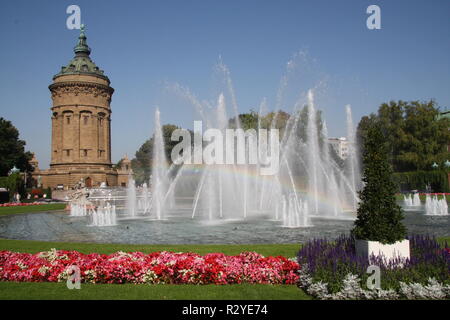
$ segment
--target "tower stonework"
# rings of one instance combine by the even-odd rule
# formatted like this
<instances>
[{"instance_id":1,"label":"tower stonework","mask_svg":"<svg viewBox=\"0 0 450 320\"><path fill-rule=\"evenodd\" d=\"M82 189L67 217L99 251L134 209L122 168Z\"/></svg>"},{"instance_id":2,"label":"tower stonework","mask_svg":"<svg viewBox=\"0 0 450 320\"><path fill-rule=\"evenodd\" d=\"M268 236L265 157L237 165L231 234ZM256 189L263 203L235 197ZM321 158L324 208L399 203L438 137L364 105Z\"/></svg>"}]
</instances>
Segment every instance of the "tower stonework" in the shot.
<instances>
[{"instance_id":1,"label":"tower stonework","mask_svg":"<svg viewBox=\"0 0 450 320\"><path fill-rule=\"evenodd\" d=\"M110 85L110 81L103 71L97 67L90 57L90 49L87 44L83 26L74 50L75 56L67 65L62 67L60 72L53 77L53 82L49 87L53 104L51 108L52 137L51 146L51 161L49 170L40 171L43 187L48 187L62 189L70 189L81 181L88 187L98 186L103 182L110 186L116 186L118 182L118 176L123 176L123 172L118 173L113 167L111 160L111 100L114 90Z\"/></svg>"}]
</instances>

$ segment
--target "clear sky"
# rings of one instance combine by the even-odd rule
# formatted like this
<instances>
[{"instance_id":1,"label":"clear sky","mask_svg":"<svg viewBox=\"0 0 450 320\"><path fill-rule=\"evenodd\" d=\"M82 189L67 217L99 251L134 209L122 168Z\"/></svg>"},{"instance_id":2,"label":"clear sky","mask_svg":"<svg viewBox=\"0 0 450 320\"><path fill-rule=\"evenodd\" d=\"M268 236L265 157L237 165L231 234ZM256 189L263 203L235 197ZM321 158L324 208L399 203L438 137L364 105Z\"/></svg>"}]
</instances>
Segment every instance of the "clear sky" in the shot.
<instances>
[{"instance_id":1,"label":"clear sky","mask_svg":"<svg viewBox=\"0 0 450 320\"><path fill-rule=\"evenodd\" d=\"M79 31L66 29L66 8L73 3L80 6L82 23L87 25L86 33L92 59L108 76L115 91L112 101L112 155L115 163L126 153L131 157L138 148L153 133L153 116L156 104L160 107L162 122L191 128L195 117L189 104L163 88L176 83L187 87L201 99L214 100L220 89L213 71L220 55L230 71L240 112L256 110L262 98L266 96L270 110L275 107L278 89L283 75L288 80L281 107L289 112L297 96L312 86L319 86L317 108L323 110L331 136L345 136L345 104L352 104L355 122L362 116L375 111L382 102L393 100L425 100L433 98L443 109L450 106L450 0L393 0L385 1L369 0L294 0L220 0L84 1L42 0L38 1L2 0L0 4L0 116L12 121L27 144L25 148L36 153L42 169L48 167L50 155L51 124L50 119L51 98L48 88L53 76L72 58ZM381 30L369 30L366 26L366 9L372 3L381 7ZM285 66L294 56L294 68L288 73Z\"/></svg>"}]
</instances>

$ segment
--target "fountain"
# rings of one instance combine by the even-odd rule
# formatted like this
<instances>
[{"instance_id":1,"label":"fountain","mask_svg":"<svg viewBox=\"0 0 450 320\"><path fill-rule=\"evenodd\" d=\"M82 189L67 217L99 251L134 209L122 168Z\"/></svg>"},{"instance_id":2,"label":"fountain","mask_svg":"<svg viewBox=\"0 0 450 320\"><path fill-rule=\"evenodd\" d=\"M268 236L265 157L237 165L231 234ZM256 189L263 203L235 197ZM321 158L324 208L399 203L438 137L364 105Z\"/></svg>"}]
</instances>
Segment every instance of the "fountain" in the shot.
<instances>
[{"instance_id":1,"label":"fountain","mask_svg":"<svg viewBox=\"0 0 450 320\"><path fill-rule=\"evenodd\" d=\"M108 202L106 205L100 206L96 208L89 208L90 225L93 226L113 226L117 224L117 220L116 207Z\"/></svg>"},{"instance_id":2,"label":"fountain","mask_svg":"<svg viewBox=\"0 0 450 320\"><path fill-rule=\"evenodd\" d=\"M138 200L137 203L137 209L145 215L149 214L150 213L151 203L151 199L147 184L148 183L144 183L142 186L141 191L141 195Z\"/></svg>"},{"instance_id":3,"label":"fountain","mask_svg":"<svg viewBox=\"0 0 450 320\"><path fill-rule=\"evenodd\" d=\"M70 206L70 216L76 216L74 217L82 216L86 216L87 214L87 212L86 205L81 203L72 202Z\"/></svg>"},{"instance_id":4,"label":"fountain","mask_svg":"<svg viewBox=\"0 0 450 320\"><path fill-rule=\"evenodd\" d=\"M404 197L404 205L408 207L413 206L413 201L411 195L412 194L410 194L402 196Z\"/></svg>"},{"instance_id":5,"label":"fountain","mask_svg":"<svg viewBox=\"0 0 450 320\"><path fill-rule=\"evenodd\" d=\"M311 226L309 220L309 216L308 205L307 201L297 200L295 194L291 193L289 196L288 201L286 201L286 197L282 196L281 200L282 216L283 227L294 228L303 227L307 227Z\"/></svg>"},{"instance_id":6,"label":"fountain","mask_svg":"<svg viewBox=\"0 0 450 320\"><path fill-rule=\"evenodd\" d=\"M347 213L354 210L358 201L357 194L360 183L358 159L356 148L352 146L346 168L341 168L330 156L331 151L327 141L328 137L325 123L319 123L314 103L314 92L310 89L307 94L306 107L301 109L302 102L298 102L294 112L287 122L285 131L280 143L280 160L278 172L272 176L263 176L256 174L261 165L242 164L214 165L203 165L198 171L198 179L192 205L192 219L199 218L214 221L270 217L277 221L281 219L284 227L311 227L310 218L348 219L353 217ZM227 106L224 93L220 94L215 108L204 105L188 91L177 88L177 92L194 105L206 125L206 129L213 128L223 131L228 128L242 128L236 113L234 123L228 123ZM181 181L190 166L183 164L178 167L173 180L169 184L167 194L174 196L175 185ZM264 160L265 152L251 150L248 142L237 153L241 152ZM348 131L352 137L350 141L354 142L354 128L351 119L351 108L347 105ZM262 128L261 121L258 121L258 129L274 129L279 114L278 110L268 127ZM255 139L259 142L260 136L246 131L247 139ZM264 100L258 114L260 119L265 115L261 113L265 106ZM155 131L155 151L163 147L157 148L157 131ZM224 152L228 153L229 145L224 145ZM232 111L236 111L232 98ZM152 192L154 198L159 192ZM299 134L302 130L306 131L304 135ZM175 170L173 165L168 171ZM202 133L193 131L198 135ZM156 179L153 173L152 179Z\"/></svg>"},{"instance_id":7,"label":"fountain","mask_svg":"<svg viewBox=\"0 0 450 320\"><path fill-rule=\"evenodd\" d=\"M128 183L126 195L126 204L127 214L131 217L135 217L137 214L136 201L137 203L136 194L136 187L135 182L131 174L128 179Z\"/></svg>"},{"instance_id":8,"label":"fountain","mask_svg":"<svg viewBox=\"0 0 450 320\"><path fill-rule=\"evenodd\" d=\"M136 188L134 178L130 175L125 197L119 191L106 194L104 188L94 192L92 199L114 201L114 205L98 205L96 210L91 209L92 225L109 225L117 221L106 217L113 215L115 220L116 202L125 202L124 207L118 207L125 219L148 218L152 220L163 220L170 214L181 208L177 202L180 198L177 193L192 190L184 199L191 199L191 205L183 210L189 210L191 218L217 223L224 221L265 219L289 228L312 227L311 219L354 219L358 201L357 192L361 185L357 149L355 143L355 134L350 105L345 106L349 144L348 156L343 165L330 155L333 151L329 144L327 127L315 105L314 90L310 90L296 102L281 134L277 131L282 112L274 109L268 121L262 121L267 115L267 100L263 100L259 108L257 128L244 131L241 124L234 91L228 69L221 63L218 69L224 74L226 89L218 95L216 105L212 106L209 102L199 101L190 91L179 86L174 87L175 93L188 101L200 115L201 127L194 125L194 147L187 153L202 161L208 148L215 143L203 137L203 130L215 129L225 137L230 129L234 129L233 143L220 144L219 154L245 155L247 162L233 162L225 164L217 162L216 150L210 154L214 161L193 167L192 162L187 161L185 155L169 166L167 162L159 109L155 111L151 178L148 183ZM261 175L261 171L269 166L275 158L278 168L272 175ZM257 159L256 163L249 163L250 158ZM244 143L234 144L241 139ZM186 182L189 188L182 186Z\"/></svg>"},{"instance_id":9,"label":"fountain","mask_svg":"<svg viewBox=\"0 0 450 320\"><path fill-rule=\"evenodd\" d=\"M345 106L347 118L347 132L349 144L349 153L347 159L347 163L348 169L350 173L350 180L353 193L354 192L359 189L359 184L361 179L360 174L360 168L358 159L358 155L354 129L351 109L350 105ZM350 195L353 205L353 210L356 211L358 202L359 200L355 194Z\"/></svg>"},{"instance_id":10,"label":"fountain","mask_svg":"<svg viewBox=\"0 0 450 320\"><path fill-rule=\"evenodd\" d=\"M427 215L440 216L449 215L448 210L448 206L447 202L445 198L439 199L436 195L432 196L431 197L428 193L426 196L425 209L425 214Z\"/></svg>"},{"instance_id":11,"label":"fountain","mask_svg":"<svg viewBox=\"0 0 450 320\"><path fill-rule=\"evenodd\" d=\"M420 197L418 193L414 193L414 194L403 195L404 201L403 199L404 206L409 207L417 207L421 206L421 202Z\"/></svg>"},{"instance_id":12,"label":"fountain","mask_svg":"<svg viewBox=\"0 0 450 320\"><path fill-rule=\"evenodd\" d=\"M414 193L414 194L412 202L412 206L421 206L421 203L420 198L418 193Z\"/></svg>"},{"instance_id":13,"label":"fountain","mask_svg":"<svg viewBox=\"0 0 450 320\"><path fill-rule=\"evenodd\" d=\"M168 165L165 153L165 148L159 110L158 107L155 112L155 128L153 149L152 168L152 172L150 184L152 196L150 210L150 215L155 219L159 220L163 219L164 214L168 205L171 201L170 200L172 193L168 193L169 183L169 176Z\"/></svg>"}]
</instances>

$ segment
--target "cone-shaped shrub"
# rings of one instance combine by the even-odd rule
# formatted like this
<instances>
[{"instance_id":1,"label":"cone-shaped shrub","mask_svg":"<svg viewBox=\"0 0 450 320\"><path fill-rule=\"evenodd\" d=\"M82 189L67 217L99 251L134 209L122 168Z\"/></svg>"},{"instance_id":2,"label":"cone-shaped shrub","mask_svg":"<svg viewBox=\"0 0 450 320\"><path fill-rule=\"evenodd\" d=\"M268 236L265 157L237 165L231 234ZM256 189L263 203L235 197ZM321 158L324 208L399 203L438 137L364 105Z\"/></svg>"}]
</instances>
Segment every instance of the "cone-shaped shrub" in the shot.
<instances>
[{"instance_id":1,"label":"cone-shaped shrub","mask_svg":"<svg viewBox=\"0 0 450 320\"><path fill-rule=\"evenodd\" d=\"M404 216L401 208L396 202L395 197L396 187L392 179L392 168L388 160L388 154L384 136L379 124L375 123L368 131L364 144L363 163L364 167L363 176L364 188L359 193L360 201L357 213L357 218L351 233L357 239L361 240L378 241L384 244L391 244L406 238L406 229L402 222Z\"/></svg>"}]
</instances>

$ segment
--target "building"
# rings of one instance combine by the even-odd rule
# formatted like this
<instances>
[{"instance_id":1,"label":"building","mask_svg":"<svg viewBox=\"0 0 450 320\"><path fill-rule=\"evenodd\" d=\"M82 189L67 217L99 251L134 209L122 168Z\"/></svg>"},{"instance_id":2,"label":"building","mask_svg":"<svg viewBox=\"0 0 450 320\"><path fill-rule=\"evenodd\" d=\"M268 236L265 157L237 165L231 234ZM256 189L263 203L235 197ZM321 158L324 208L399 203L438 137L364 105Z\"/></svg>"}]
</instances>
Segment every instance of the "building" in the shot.
<instances>
[{"instance_id":1,"label":"building","mask_svg":"<svg viewBox=\"0 0 450 320\"><path fill-rule=\"evenodd\" d=\"M339 157L344 160L348 157L349 151L349 142L345 137L342 137L338 138L328 138L328 141L331 146Z\"/></svg>"},{"instance_id":2,"label":"building","mask_svg":"<svg viewBox=\"0 0 450 320\"><path fill-rule=\"evenodd\" d=\"M109 186L126 186L131 169L129 160L122 161L122 167L118 170L114 168L111 159L111 101L114 90L110 85L110 80L104 73L90 58L91 50L87 44L83 26L77 44L74 49L75 57L53 77L53 82L49 87L53 103L51 109L52 134L50 170L39 170L37 159L33 158L31 163L35 168L33 177L37 184L45 188L49 187L53 189L71 189L81 181L88 187L99 186L102 182Z\"/></svg>"}]
</instances>

